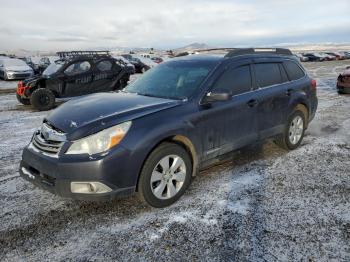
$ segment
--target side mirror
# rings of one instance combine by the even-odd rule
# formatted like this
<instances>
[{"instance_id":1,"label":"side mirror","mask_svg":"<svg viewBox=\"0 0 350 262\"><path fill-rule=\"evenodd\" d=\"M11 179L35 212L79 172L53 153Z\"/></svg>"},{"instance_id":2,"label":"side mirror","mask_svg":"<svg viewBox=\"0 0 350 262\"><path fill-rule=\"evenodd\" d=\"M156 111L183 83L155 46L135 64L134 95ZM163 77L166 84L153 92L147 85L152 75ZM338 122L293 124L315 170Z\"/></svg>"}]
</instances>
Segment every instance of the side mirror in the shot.
<instances>
[{"instance_id":1,"label":"side mirror","mask_svg":"<svg viewBox=\"0 0 350 262\"><path fill-rule=\"evenodd\" d=\"M206 102L226 101L227 101L231 99L231 94L226 91L213 91L215 92L210 92L206 94L205 101Z\"/></svg>"}]
</instances>

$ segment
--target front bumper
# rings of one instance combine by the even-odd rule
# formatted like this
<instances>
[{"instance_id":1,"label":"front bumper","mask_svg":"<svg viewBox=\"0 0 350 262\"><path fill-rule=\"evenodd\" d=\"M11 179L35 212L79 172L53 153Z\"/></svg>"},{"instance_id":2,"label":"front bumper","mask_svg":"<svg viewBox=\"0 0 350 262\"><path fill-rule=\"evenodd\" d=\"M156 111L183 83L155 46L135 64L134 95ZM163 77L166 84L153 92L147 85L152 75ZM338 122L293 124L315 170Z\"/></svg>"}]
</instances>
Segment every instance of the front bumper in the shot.
<instances>
[{"instance_id":1,"label":"front bumper","mask_svg":"<svg viewBox=\"0 0 350 262\"><path fill-rule=\"evenodd\" d=\"M7 72L7 78L10 80L19 79L23 79L33 76L33 74L32 73L22 72Z\"/></svg>"},{"instance_id":2,"label":"front bumper","mask_svg":"<svg viewBox=\"0 0 350 262\"><path fill-rule=\"evenodd\" d=\"M59 196L82 200L110 200L119 197L129 196L135 192L137 176L133 176L127 173L127 166L130 156L128 151L124 148L120 147L111 154L104 156L97 157L92 159L88 157L65 157L57 158L46 155L38 151L33 150L33 146L29 146L24 149L20 166L19 172L22 177L37 186ZM113 190L107 193L71 193L71 182L101 182Z\"/></svg>"}]
</instances>

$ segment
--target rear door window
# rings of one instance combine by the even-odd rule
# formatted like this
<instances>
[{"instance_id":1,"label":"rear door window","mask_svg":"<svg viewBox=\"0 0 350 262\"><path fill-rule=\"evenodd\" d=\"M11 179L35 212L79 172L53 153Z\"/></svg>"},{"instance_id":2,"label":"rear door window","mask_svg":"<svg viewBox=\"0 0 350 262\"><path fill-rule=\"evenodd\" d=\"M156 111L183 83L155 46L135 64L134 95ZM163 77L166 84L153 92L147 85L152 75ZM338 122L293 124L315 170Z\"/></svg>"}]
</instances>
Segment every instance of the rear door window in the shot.
<instances>
[{"instance_id":1,"label":"rear door window","mask_svg":"<svg viewBox=\"0 0 350 262\"><path fill-rule=\"evenodd\" d=\"M244 93L250 91L252 87L252 83L250 67L249 65L243 65L245 66L241 66L234 68L235 67L230 68L223 73L215 83L213 88L212 91L224 91L229 92L232 96Z\"/></svg>"},{"instance_id":2,"label":"rear door window","mask_svg":"<svg viewBox=\"0 0 350 262\"><path fill-rule=\"evenodd\" d=\"M97 68L101 71L110 71L112 68L112 63L110 61L106 60L102 61L97 64Z\"/></svg>"},{"instance_id":3,"label":"rear door window","mask_svg":"<svg viewBox=\"0 0 350 262\"><path fill-rule=\"evenodd\" d=\"M305 75L304 71L300 68L300 66L296 63L292 61L285 61L284 64L285 67L290 80L292 80L291 81L300 79L304 77Z\"/></svg>"},{"instance_id":4,"label":"rear door window","mask_svg":"<svg viewBox=\"0 0 350 262\"><path fill-rule=\"evenodd\" d=\"M91 66L89 62L87 61L81 61L74 63L69 66L65 69L64 73L68 75L74 75L86 72L90 70Z\"/></svg>"},{"instance_id":5,"label":"rear door window","mask_svg":"<svg viewBox=\"0 0 350 262\"><path fill-rule=\"evenodd\" d=\"M282 78L279 66L279 63L257 63L259 64L255 64L255 70L256 80L259 87L261 88L278 84L282 83Z\"/></svg>"}]
</instances>

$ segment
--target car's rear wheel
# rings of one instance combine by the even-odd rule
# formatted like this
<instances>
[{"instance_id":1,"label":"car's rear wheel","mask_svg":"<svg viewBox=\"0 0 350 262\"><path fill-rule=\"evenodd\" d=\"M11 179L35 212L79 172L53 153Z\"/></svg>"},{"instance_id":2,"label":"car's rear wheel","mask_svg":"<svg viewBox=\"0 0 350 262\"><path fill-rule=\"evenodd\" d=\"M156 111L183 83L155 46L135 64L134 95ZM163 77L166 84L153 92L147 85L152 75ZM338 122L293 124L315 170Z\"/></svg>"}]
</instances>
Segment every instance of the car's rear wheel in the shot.
<instances>
[{"instance_id":1,"label":"car's rear wheel","mask_svg":"<svg viewBox=\"0 0 350 262\"><path fill-rule=\"evenodd\" d=\"M284 133L278 137L277 137L275 141L277 145L278 145L285 149L290 150L296 149L300 144L302 141L306 127L306 123L305 116L302 111L298 110L297 110L293 112L293 113L289 118L287 125L286 125Z\"/></svg>"},{"instance_id":2,"label":"car's rear wheel","mask_svg":"<svg viewBox=\"0 0 350 262\"><path fill-rule=\"evenodd\" d=\"M141 73L144 73L148 70L144 67L141 68Z\"/></svg>"},{"instance_id":3,"label":"car's rear wheel","mask_svg":"<svg viewBox=\"0 0 350 262\"><path fill-rule=\"evenodd\" d=\"M26 98L22 98L20 95L16 93L16 97L18 101L24 105L30 105L30 99Z\"/></svg>"},{"instance_id":4,"label":"car's rear wheel","mask_svg":"<svg viewBox=\"0 0 350 262\"><path fill-rule=\"evenodd\" d=\"M172 204L180 198L188 187L191 181L192 173L192 165L190 157L187 151L182 147L176 144L170 143L163 143L155 149L149 156L145 162L140 175L138 186L138 193L141 199L148 204L154 207L160 208L168 206Z\"/></svg>"},{"instance_id":5,"label":"car's rear wheel","mask_svg":"<svg viewBox=\"0 0 350 262\"><path fill-rule=\"evenodd\" d=\"M48 110L52 109L54 107L55 103L55 97L53 93L49 90L44 88L38 88L31 94L30 101L31 105L35 108L41 111Z\"/></svg>"}]
</instances>

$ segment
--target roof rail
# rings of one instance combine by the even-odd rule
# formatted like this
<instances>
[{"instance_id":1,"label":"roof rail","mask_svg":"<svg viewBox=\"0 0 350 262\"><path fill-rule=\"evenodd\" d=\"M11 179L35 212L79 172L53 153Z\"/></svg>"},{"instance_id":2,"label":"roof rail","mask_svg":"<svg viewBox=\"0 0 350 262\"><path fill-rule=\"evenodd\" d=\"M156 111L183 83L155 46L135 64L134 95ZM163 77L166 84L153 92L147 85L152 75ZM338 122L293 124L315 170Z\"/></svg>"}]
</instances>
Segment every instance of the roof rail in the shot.
<instances>
[{"instance_id":1,"label":"roof rail","mask_svg":"<svg viewBox=\"0 0 350 262\"><path fill-rule=\"evenodd\" d=\"M89 56L93 57L100 56L110 56L109 51L64 51L62 52L57 52L57 54L61 59L70 58L78 56Z\"/></svg>"},{"instance_id":2,"label":"roof rail","mask_svg":"<svg viewBox=\"0 0 350 262\"><path fill-rule=\"evenodd\" d=\"M200 49L192 51L194 52L203 52L218 51L228 51L237 50L237 48L208 48L206 49Z\"/></svg>"},{"instance_id":3,"label":"roof rail","mask_svg":"<svg viewBox=\"0 0 350 262\"><path fill-rule=\"evenodd\" d=\"M281 48L236 48L238 49L234 49L226 54L225 57L233 57L242 55L253 54L265 54L265 53L269 54L288 55L292 55L292 53L289 49Z\"/></svg>"}]
</instances>

